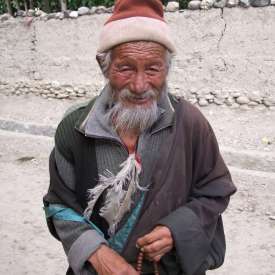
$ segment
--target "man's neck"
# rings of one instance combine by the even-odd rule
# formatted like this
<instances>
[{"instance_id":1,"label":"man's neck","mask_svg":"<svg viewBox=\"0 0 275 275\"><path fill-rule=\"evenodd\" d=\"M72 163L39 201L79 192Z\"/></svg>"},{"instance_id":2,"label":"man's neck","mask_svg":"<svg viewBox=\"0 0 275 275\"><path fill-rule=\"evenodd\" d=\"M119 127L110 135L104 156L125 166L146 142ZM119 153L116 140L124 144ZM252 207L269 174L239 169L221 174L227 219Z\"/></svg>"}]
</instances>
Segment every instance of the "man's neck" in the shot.
<instances>
[{"instance_id":1,"label":"man's neck","mask_svg":"<svg viewBox=\"0 0 275 275\"><path fill-rule=\"evenodd\" d=\"M127 147L129 154L131 154L135 152L136 150L137 143L139 135L135 132L125 132L119 131L118 134L120 138L123 142L126 147Z\"/></svg>"}]
</instances>

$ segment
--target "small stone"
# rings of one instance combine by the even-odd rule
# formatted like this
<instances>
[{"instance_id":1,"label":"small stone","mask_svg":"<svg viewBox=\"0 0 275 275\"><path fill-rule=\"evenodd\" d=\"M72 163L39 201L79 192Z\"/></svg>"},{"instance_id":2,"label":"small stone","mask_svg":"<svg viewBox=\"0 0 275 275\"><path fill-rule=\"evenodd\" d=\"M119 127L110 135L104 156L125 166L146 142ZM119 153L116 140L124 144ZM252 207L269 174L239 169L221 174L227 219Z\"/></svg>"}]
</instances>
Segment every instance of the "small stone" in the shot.
<instances>
[{"instance_id":1,"label":"small stone","mask_svg":"<svg viewBox=\"0 0 275 275\"><path fill-rule=\"evenodd\" d=\"M239 4L241 7L246 8L250 7L250 0L239 0Z\"/></svg>"},{"instance_id":2,"label":"small stone","mask_svg":"<svg viewBox=\"0 0 275 275\"><path fill-rule=\"evenodd\" d=\"M248 104L250 101L248 97L246 96L239 96L236 100L237 103L242 105L243 104Z\"/></svg>"},{"instance_id":3,"label":"small stone","mask_svg":"<svg viewBox=\"0 0 275 275\"><path fill-rule=\"evenodd\" d=\"M55 19L56 18L56 14L54 13L49 13L51 14L47 14L46 19L47 17L47 20Z\"/></svg>"},{"instance_id":4,"label":"small stone","mask_svg":"<svg viewBox=\"0 0 275 275\"><path fill-rule=\"evenodd\" d=\"M262 143L266 145L270 145L272 143L267 137L263 137L262 139Z\"/></svg>"},{"instance_id":5,"label":"small stone","mask_svg":"<svg viewBox=\"0 0 275 275\"><path fill-rule=\"evenodd\" d=\"M203 98L199 99L199 103L198 101L199 106L204 107L204 106L208 106L209 104L207 100Z\"/></svg>"},{"instance_id":6,"label":"small stone","mask_svg":"<svg viewBox=\"0 0 275 275\"><path fill-rule=\"evenodd\" d=\"M273 221L275 221L275 216L269 216L269 219Z\"/></svg>"},{"instance_id":7,"label":"small stone","mask_svg":"<svg viewBox=\"0 0 275 275\"><path fill-rule=\"evenodd\" d=\"M64 18L70 18L70 12L72 11L68 10L65 10L64 12L63 10Z\"/></svg>"},{"instance_id":8,"label":"small stone","mask_svg":"<svg viewBox=\"0 0 275 275\"><path fill-rule=\"evenodd\" d=\"M12 16L6 13L1 16L0 17L0 21L3 22L9 20Z\"/></svg>"},{"instance_id":9,"label":"small stone","mask_svg":"<svg viewBox=\"0 0 275 275\"><path fill-rule=\"evenodd\" d=\"M249 106L245 104L241 105L240 108L241 110L246 111L250 110Z\"/></svg>"},{"instance_id":10,"label":"small stone","mask_svg":"<svg viewBox=\"0 0 275 275\"><path fill-rule=\"evenodd\" d=\"M64 90L69 93L73 93L74 91L72 87L68 87Z\"/></svg>"},{"instance_id":11,"label":"small stone","mask_svg":"<svg viewBox=\"0 0 275 275\"><path fill-rule=\"evenodd\" d=\"M169 1L166 7L166 11L169 12L175 12L179 10L179 2L173 1L170 2Z\"/></svg>"},{"instance_id":12,"label":"small stone","mask_svg":"<svg viewBox=\"0 0 275 275\"><path fill-rule=\"evenodd\" d=\"M251 6L256 7L264 7L270 5L270 0L250 0L250 2Z\"/></svg>"},{"instance_id":13,"label":"small stone","mask_svg":"<svg viewBox=\"0 0 275 275\"><path fill-rule=\"evenodd\" d=\"M114 6L112 6L106 9L106 13L113 13L114 9Z\"/></svg>"},{"instance_id":14,"label":"small stone","mask_svg":"<svg viewBox=\"0 0 275 275\"><path fill-rule=\"evenodd\" d=\"M217 105L222 105L223 103L224 102L220 99L216 98L214 98L214 103Z\"/></svg>"},{"instance_id":15,"label":"small stone","mask_svg":"<svg viewBox=\"0 0 275 275\"><path fill-rule=\"evenodd\" d=\"M104 6L98 6L95 11L96 14L102 14L106 12L106 7Z\"/></svg>"},{"instance_id":16,"label":"small stone","mask_svg":"<svg viewBox=\"0 0 275 275\"><path fill-rule=\"evenodd\" d=\"M227 4L225 5L229 8L230 8L238 6L239 2L239 0L228 0Z\"/></svg>"},{"instance_id":17,"label":"small stone","mask_svg":"<svg viewBox=\"0 0 275 275\"><path fill-rule=\"evenodd\" d=\"M236 109L239 108L240 105L239 104L235 102L235 104L234 102L231 106L232 109Z\"/></svg>"},{"instance_id":18,"label":"small stone","mask_svg":"<svg viewBox=\"0 0 275 275\"><path fill-rule=\"evenodd\" d=\"M79 16L88 15L90 13L90 9L87 7L82 7L78 8L78 14Z\"/></svg>"},{"instance_id":19,"label":"small stone","mask_svg":"<svg viewBox=\"0 0 275 275\"><path fill-rule=\"evenodd\" d=\"M67 98L69 96L66 94L58 94L56 97L59 99Z\"/></svg>"},{"instance_id":20,"label":"small stone","mask_svg":"<svg viewBox=\"0 0 275 275\"><path fill-rule=\"evenodd\" d=\"M258 103L254 101L250 101L248 104L248 106L253 107L258 106Z\"/></svg>"},{"instance_id":21,"label":"small stone","mask_svg":"<svg viewBox=\"0 0 275 275\"><path fill-rule=\"evenodd\" d=\"M240 92L235 92L231 94L233 95L232 96L235 98L236 98L242 95L241 94Z\"/></svg>"},{"instance_id":22,"label":"small stone","mask_svg":"<svg viewBox=\"0 0 275 275\"><path fill-rule=\"evenodd\" d=\"M60 87L60 83L57 81L52 81L51 86L54 88L59 88Z\"/></svg>"},{"instance_id":23,"label":"small stone","mask_svg":"<svg viewBox=\"0 0 275 275\"><path fill-rule=\"evenodd\" d=\"M45 12L39 9L36 9L34 15L37 17L47 14Z\"/></svg>"},{"instance_id":24,"label":"small stone","mask_svg":"<svg viewBox=\"0 0 275 275\"><path fill-rule=\"evenodd\" d=\"M275 98L265 98L264 100L263 98L263 103L266 107L275 106Z\"/></svg>"},{"instance_id":25,"label":"small stone","mask_svg":"<svg viewBox=\"0 0 275 275\"><path fill-rule=\"evenodd\" d=\"M18 10L17 12L16 10L16 16L21 17L22 17L26 16L26 12L22 10Z\"/></svg>"},{"instance_id":26,"label":"small stone","mask_svg":"<svg viewBox=\"0 0 275 275\"><path fill-rule=\"evenodd\" d=\"M200 8L203 10L207 10L211 8L212 8L213 5L215 0L202 0L201 3Z\"/></svg>"},{"instance_id":27,"label":"small stone","mask_svg":"<svg viewBox=\"0 0 275 275\"><path fill-rule=\"evenodd\" d=\"M29 9L27 13L27 15L33 17L31 16L35 16L35 11L33 9Z\"/></svg>"},{"instance_id":28,"label":"small stone","mask_svg":"<svg viewBox=\"0 0 275 275\"><path fill-rule=\"evenodd\" d=\"M249 93L249 98L250 100L260 104L261 102L262 104L262 98L259 94L255 93L251 93L250 95Z\"/></svg>"},{"instance_id":29,"label":"small stone","mask_svg":"<svg viewBox=\"0 0 275 275\"><path fill-rule=\"evenodd\" d=\"M235 102L233 98L231 97L229 97L225 99L225 104L228 106L232 106Z\"/></svg>"},{"instance_id":30,"label":"small stone","mask_svg":"<svg viewBox=\"0 0 275 275\"><path fill-rule=\"evenodd\" d=\"M34 72L33 78L35 79L33 80L41 80L42 78L39 72Z\"/></svg>"},{"instance_id":31,"label":"small stone","mask_svg":"<svg viewBox=\"0 0 275 275\"><path fill-rule=\"evenodd\" d=\"M275 5L275 0L271 0L270 4L273 5Z\"/></svg>"},{"instance_id":32,"label":"small stone","mask_svg":"<svg viewBox=\"0 0 275 275\"><path fill-rule=\"evenodd\" d=\"M63 20L64 19L64 15L63 12L57 12L55 18L56 16L56 20L57 19Z\"/></svg>"},{"instance_id":33,"label":"small stone","mask_svg":"<svg viewBox=\"0 0 275 275\"><path fill-rule=\"evenodd\" d=\"M226 6L227 2L227 0L215 0L214 5L213 3L213 7L218 8L224 8Z\"/></svg>"},{"instance_id":34,"label":"small stone","mask_svg":"<svg viewBox=\"0 0 275 275\"><path fill-rule=\"evenodd\" d=\"M70 18L77 18L78 16L78 12L76 11L71 11L69 14Z\"/></svg>"},{"instance_id":35,"label":"small stone","mask_svg":"<svg viewBox=\"0 0 275 275\"><path fill-rule=\"evenodd\" d=\"M192 10L196 10L200 9L201 1L195 0L191 1L188 3L188 9Z\"/></svg>"},{"instance_id":36,"label":"small stone","mask_svg":"<svg viewBox=\"0 0 275 275\"><path fill-rule=\"evenodd\" d=\"M214 98L215 97L211 94L208 94L204 97L208 100L213 100Z\"/></svg>"},{"instance_id":37,"label":"small stone","mask_svg":"<svg viewBox=\"0 0 275 275\"><path fill-rule=\"evenodd\" d=\"M90 10L90 14L95 14L97 8L96 7L92 7Z\"/></svg>"}]
</instances>

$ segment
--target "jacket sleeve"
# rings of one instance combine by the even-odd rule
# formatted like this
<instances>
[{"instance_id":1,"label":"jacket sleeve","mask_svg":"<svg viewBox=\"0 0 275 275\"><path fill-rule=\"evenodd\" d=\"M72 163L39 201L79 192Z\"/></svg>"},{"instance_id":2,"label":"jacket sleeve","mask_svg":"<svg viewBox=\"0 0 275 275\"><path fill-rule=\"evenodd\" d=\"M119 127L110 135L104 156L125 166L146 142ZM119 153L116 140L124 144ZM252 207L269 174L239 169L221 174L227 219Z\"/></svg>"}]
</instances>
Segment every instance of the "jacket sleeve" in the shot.
<instances>
[{"instance_id":1,"label":"jacket sleeve","mask_svg":"<svg viewBox=\"0 0 275 275\"><path fill-rule=\"evenodd\" d=\"M96 230L92 229L89 224L57 218L53 217L49 222L55 235L62 243L65 252L68 258L69 265L73 270L75 274L83 274L83 272L88 272L87 267L87 261L91 254L103 243L107 244L107 242ZM74 189L75 185L73 165L61 155L61 154L56 147L50 158L50 169L51 187L46 197L47 205L58 204L70 208L72 208L81 215L80 210L76 208ZM90 270L88 274L94 274Z\"/></svg>"},{"instance_id":2,"label":"jacket sleeve","mask_svg":"<svg viewBox=\"0 0 275 275\"><path fill-rule=\"evenodd\" d=\"M225 241L221 215L227 207L231 196L236 190L235 186L232 182L230 174L220 154L216 139L212 129L207 122L206 127L202 126L196 130L197 134L194 136L193 157L193 175L191 191L189 197L188 202L171 213L159 221L159 223L168 227L171 231L173 237L176 250L182 268L186 274L190 275L203 273L208 269L216 268L222 264L224 260L225 246Z\"/></svg>"}]
</instances>

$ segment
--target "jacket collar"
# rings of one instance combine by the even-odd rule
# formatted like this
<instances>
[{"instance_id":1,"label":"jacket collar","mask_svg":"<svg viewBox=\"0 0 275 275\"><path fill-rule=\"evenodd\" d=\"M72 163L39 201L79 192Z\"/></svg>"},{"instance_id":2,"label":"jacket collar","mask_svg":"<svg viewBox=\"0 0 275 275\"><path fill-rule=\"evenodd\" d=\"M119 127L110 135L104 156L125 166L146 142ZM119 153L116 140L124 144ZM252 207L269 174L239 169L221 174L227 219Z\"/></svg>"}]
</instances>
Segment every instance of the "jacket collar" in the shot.
<instances>
[{"instance_id":1,"label":"jacket collar","mask_svg":"<svg viewBox=\"0 0 275 275\"><path fill-rule=\"evenodd\" d=\"M75 126L76 129L86 136L92 137L96 137L109 139L120 140L116 132L108 123L105 116L107 109L110 108L111 103L109 94L110 90L109 85L106 85L100 94L100 95L92 99L85 108ZM150 134L153 134L174 124L174 109L173 104L176 99L172 96L165 90L162 95L158 103L158 118L149 131Z\"/></svg>"}]
</instances>

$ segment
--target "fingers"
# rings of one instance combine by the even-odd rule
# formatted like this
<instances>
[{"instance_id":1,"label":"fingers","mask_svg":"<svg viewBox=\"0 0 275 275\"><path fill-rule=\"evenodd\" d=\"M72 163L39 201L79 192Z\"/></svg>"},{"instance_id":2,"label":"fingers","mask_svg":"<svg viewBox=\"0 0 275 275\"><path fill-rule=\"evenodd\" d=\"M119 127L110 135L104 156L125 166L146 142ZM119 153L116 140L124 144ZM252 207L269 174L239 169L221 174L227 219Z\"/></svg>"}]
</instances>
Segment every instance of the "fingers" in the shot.
<instances>
[{"instance_id":1,"label":"fingers","mask_svg":"<svg viewBox=\"0 0 275 275\"><path fill-rule=\"evenodd\" d=\"M167 227L163 226L158 226L154 228L154 230L142 237L137 240L137 244L139 247L143 247L144 246L152 243L160 239L167 238L165 237L173 239L172 238L171 233L169 229Z\"/></svg>"},{"instance_id":2,"label":"fingers","mask_svg":"<svg viewBox=\"0 0 275 275\"><path fill-rule=\"evenodd\" d=\"M142 237L137 240L137 246L140 247L145 254L147 258L151 260L158 261L160 260L162 256L171 250L173 246L173 241L172 236L170 231L167 227L163 226L159 226L154 229L154 230Z\"/></svg>"}]
</instances>

